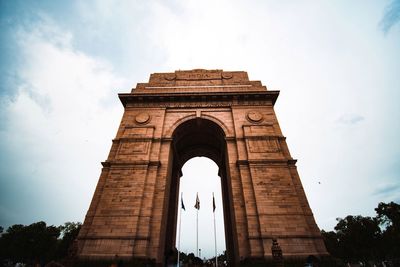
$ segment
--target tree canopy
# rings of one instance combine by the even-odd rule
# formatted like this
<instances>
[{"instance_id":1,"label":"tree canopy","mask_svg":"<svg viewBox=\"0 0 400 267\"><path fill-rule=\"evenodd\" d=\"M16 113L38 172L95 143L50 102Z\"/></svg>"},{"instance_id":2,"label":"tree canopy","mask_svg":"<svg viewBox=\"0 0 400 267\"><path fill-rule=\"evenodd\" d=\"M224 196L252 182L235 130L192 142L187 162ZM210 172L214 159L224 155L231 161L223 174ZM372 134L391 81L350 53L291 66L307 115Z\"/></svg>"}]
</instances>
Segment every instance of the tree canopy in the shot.
<instances>
[{"instance_id":1,"label":"tree canopy","mask_svg":"<svg viewBox=\"0 0 400 267\"><path fill-rule=\"evenodd\" d=\"M388 257L395 257L400 255L400 205L393 202L387 204L383 203L379 203L378 207L374 210L377 212L377 217L376 217L380 224L385 230L382 234L382 245L387 253Z\"/></svg>"},{"instance_id":2,"label":"tree canopy","mask_svg":"<svg viewBox=\"0 0 400 267\"><path fill-rule=\"evenodd\" d=\"M369 261L377 261L381 260L392 259L400 255L400 205L393 202L387 203L380 202L375 210L377 214L375 217L365 217L360 215L354 216L350 215L343 218L337 218L338 222L333 231L326 232L321 230L328 252L333 256L342 259L348 262Z\"/></svg>"},{"instance_id":3,"label":"tree canopy","mask_svg":"<svg viewBox=\"0 0 400 267\"><path fill-rule=\"evenodd\" d=\"M41 221L26 226L18 224L10 226L0 237L0 260L11 260L15 262L33 262L38 263L47 262L50 260L66 257L68 252L68 248L77 235L81 224L68 222L61 226L47 226L45 222Z\"/></svg>"}]
</instances>

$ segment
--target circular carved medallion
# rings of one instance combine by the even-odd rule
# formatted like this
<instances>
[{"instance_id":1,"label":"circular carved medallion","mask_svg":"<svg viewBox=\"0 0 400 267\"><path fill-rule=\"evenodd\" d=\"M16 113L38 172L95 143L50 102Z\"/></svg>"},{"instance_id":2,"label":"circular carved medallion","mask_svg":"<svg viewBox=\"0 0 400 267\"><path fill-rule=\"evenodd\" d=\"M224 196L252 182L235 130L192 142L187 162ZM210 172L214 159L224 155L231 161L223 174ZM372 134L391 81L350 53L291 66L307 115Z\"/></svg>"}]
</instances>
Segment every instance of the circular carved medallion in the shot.
<instances>
[{"instance_id":1,"label":"circular carved medallion","mask_svg":"<svg viewBox=\"0 0 400 267\"><path fill-rule=\"evenodd\" d=\"M251 122L261 122L263 118L262 114L260 112L256 111L249 111L247 114L247 119Z\"/></svg>"},{"instance_id":2,"label":"circular carved medallion","mask_svg":"<svg viewBox=\"0 0 400 267\"><path fill-rule=\"evenodd\" d=\"M135 121L140 124L144 124L150 121L150 115L148 113L142 112L144 113L139 113L137 116L136 114Z\"/></svg>"},{"instance_id":3,"label":"circular carved medallion","mask_svg":"<svg viewBox=\"0 0 400 267\"><path fill-rule=\"evenodd\" d=\"M165 74L164 77L166 80L171 81L175 80L176 78L176 77L175 73L167 73L169 74Z\"/></svg>"},{"instance_id":4,"label":"circular carved medallion","mask_svg":"<svg viewBox=\"0 0 400 267\"><path fill-rule=\"evenodd\" d=\"M221 76L222 76L223 79L231 79L233 77L232 73L228 72L222 72Z\"/></svg>"}]
</instances>

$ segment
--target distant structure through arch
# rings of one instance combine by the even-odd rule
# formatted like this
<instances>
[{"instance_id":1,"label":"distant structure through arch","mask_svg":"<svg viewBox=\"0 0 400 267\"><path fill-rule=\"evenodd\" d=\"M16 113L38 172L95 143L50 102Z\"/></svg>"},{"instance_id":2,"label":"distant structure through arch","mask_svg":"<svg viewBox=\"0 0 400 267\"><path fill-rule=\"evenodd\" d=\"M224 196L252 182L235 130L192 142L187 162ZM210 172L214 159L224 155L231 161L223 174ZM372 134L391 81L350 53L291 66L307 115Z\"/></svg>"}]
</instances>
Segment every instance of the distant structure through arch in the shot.
<instances>
[{"instance_id":1,"label":"distant structure through arch","mask_svg":"<svg viewBox=\"0 0 400 267\"><path fill-rule=\"evenodd\" d=\"M83 259L151 259L160 266L164 264L168 253L175 249L179 183L182 165L192 157L205 156L216 162L221 179L227 253L230 266L237 266L244 260L253 258L271 260L272 238L278 240L285 258L306 258L310 255L319 256L328 254L308 203L295 165L296 161L291 157L284 137L281 132L273 107L278 96L279 91L270 91L258 81L249 81L246 71L196 70L151 74L149 83L139 83L130 93L118 94L125 109L119 128L106 161L102 163L103 167L93 198L78 238L78 258Z\"/></svg>"}]
</instances>

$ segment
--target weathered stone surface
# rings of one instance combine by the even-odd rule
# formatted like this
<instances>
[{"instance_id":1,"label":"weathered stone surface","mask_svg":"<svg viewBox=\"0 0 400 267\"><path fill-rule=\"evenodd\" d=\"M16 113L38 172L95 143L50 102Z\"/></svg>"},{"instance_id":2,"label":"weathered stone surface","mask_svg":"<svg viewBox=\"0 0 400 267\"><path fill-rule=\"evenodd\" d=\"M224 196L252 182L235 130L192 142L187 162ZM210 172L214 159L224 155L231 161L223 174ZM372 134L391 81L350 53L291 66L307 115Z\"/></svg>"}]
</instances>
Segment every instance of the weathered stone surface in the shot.
<instances>
[{"instance_id":1,"label":"weathered stone surface","mask_svg":"<svg viewBox=\"0 0 400 267\"><path fill-rule=\"evenodd\" d=\"M176 220L177 215L180 169L187 160L195 156L207 156L219 165L222 188L227 249L232 266L242 260L250 257L272 259L271 248L272 238L278 239L284 258L315 256L327 254L325 247L309 206L293 160L279 126L273 107L279 92L269 90L258 81L249 81L246 71L224 72L220 70L192 70L151 74L149 83L141 83L130 93L119 95L125 109L116 137L113 141L108 159L103 164L103 169L84 223L78 237L78 257L83 258L127 258L136 257L153 259L162 265L166 253L175 246Z\"/></svg>"}]
</instances>

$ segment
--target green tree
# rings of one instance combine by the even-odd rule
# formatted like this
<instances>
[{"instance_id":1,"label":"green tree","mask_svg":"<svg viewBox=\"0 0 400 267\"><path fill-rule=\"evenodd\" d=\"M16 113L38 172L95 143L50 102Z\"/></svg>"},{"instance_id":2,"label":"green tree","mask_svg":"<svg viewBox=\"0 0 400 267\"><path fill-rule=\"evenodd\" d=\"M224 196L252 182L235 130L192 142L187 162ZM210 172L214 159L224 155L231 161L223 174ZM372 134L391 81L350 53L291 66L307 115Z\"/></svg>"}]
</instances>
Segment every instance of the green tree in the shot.
<instances>
[{"instance_id":1,"label":"green tree","mask_svg":"<svg viewBox=\"0 0 400 267\"><path fill-rule=\"evenodd\" d=\"M381 202L375 210L377 214L376 217L380 224L383 229L382 240L381 245L384 251L385 258L389 258L387 259L398 257L400 254L400 205L393 202L388 203L388 204Z\"/></svg>"},{"instance_id":2,"label":"green tree","mask_svg":"<svg viewBox=\"0 0 400 267\"><path fill-rule=\"evenodd\" d=\"M63 225L58 227L61 233L61 237L62 237L58 244L57 251L57 256L59 259L64 258L68 256L69 250L71 247L78 234L81 227L81 223L77 222L67 222Z\"/></svg>"},{"instance_id":3,"label":"green tree","mask_svg":"<svg viewBox=\"0 0 400 267\"><path fill-rule=\"evenodd\" d=\"M348 261L365 261L379 258L379 252L378 248L380 243L381 231L378 220L375 218L349 215L342 219L338 218L338 223L335 228L339 244L339 252L342 256L342 258Z\"/></svg>"},{"instance_id":4,"label":"green tree","mask_svg":"<svg viewBox=\"0 0 400 267\"><path fill-rule=\"evenodd\" d=\"M331 256L338 258L340 258L343 256L343 252L340 246L339 245L339 239L337 233L333 231L326 232L323 230L322 229L321 234L324 240L325 245L327 249Z\"/></svg>"},{"instance_id":5,"label":"green tree","mask_svg":"<svg viewBox=\"0 0 400 267\"><path fill-rule=\"evenodd\" d=\"M28 226L20 225L14 225L8 228L6 232L1 235L0 242L1 257L4 259L10 259L15 261L30 262L38 262L47 261L50 259L54 258L55 253L57 246L57 239L60 234L59 228L54 226L46 226L46 222L40 222L34 223Z\"/></svg>"},{"instance_id":6,"label":"green tree","mask_svg":"<svg viewBox=\"0 0 400 267\"><path fill-rule=\"evenodd\" d=\"M333 256L348 261L352 261L381 260L385 259L390 260L396 259L400 253L400 205L391 201L390 203L379 203L375 210L377 214L375 218L359 216L348 216L343 219L337 218L338 222L334 229L335 231L326 232L322 230L321 233L328 251Z\"/></svg>"},{"instance_id":7,"label":"green tree","mask_svg":"<svg viewBox=\"0 0 400 267\"><path fill-rule=\"evenodd\" d=\"M377 214L377 218L382 225L391 230L399 231L400 225L400 205L396 203L392 202L391 202L387 204L383 202L379 203L377 208L375 208L375 210Z\"/></svg>"}]
</instances>

